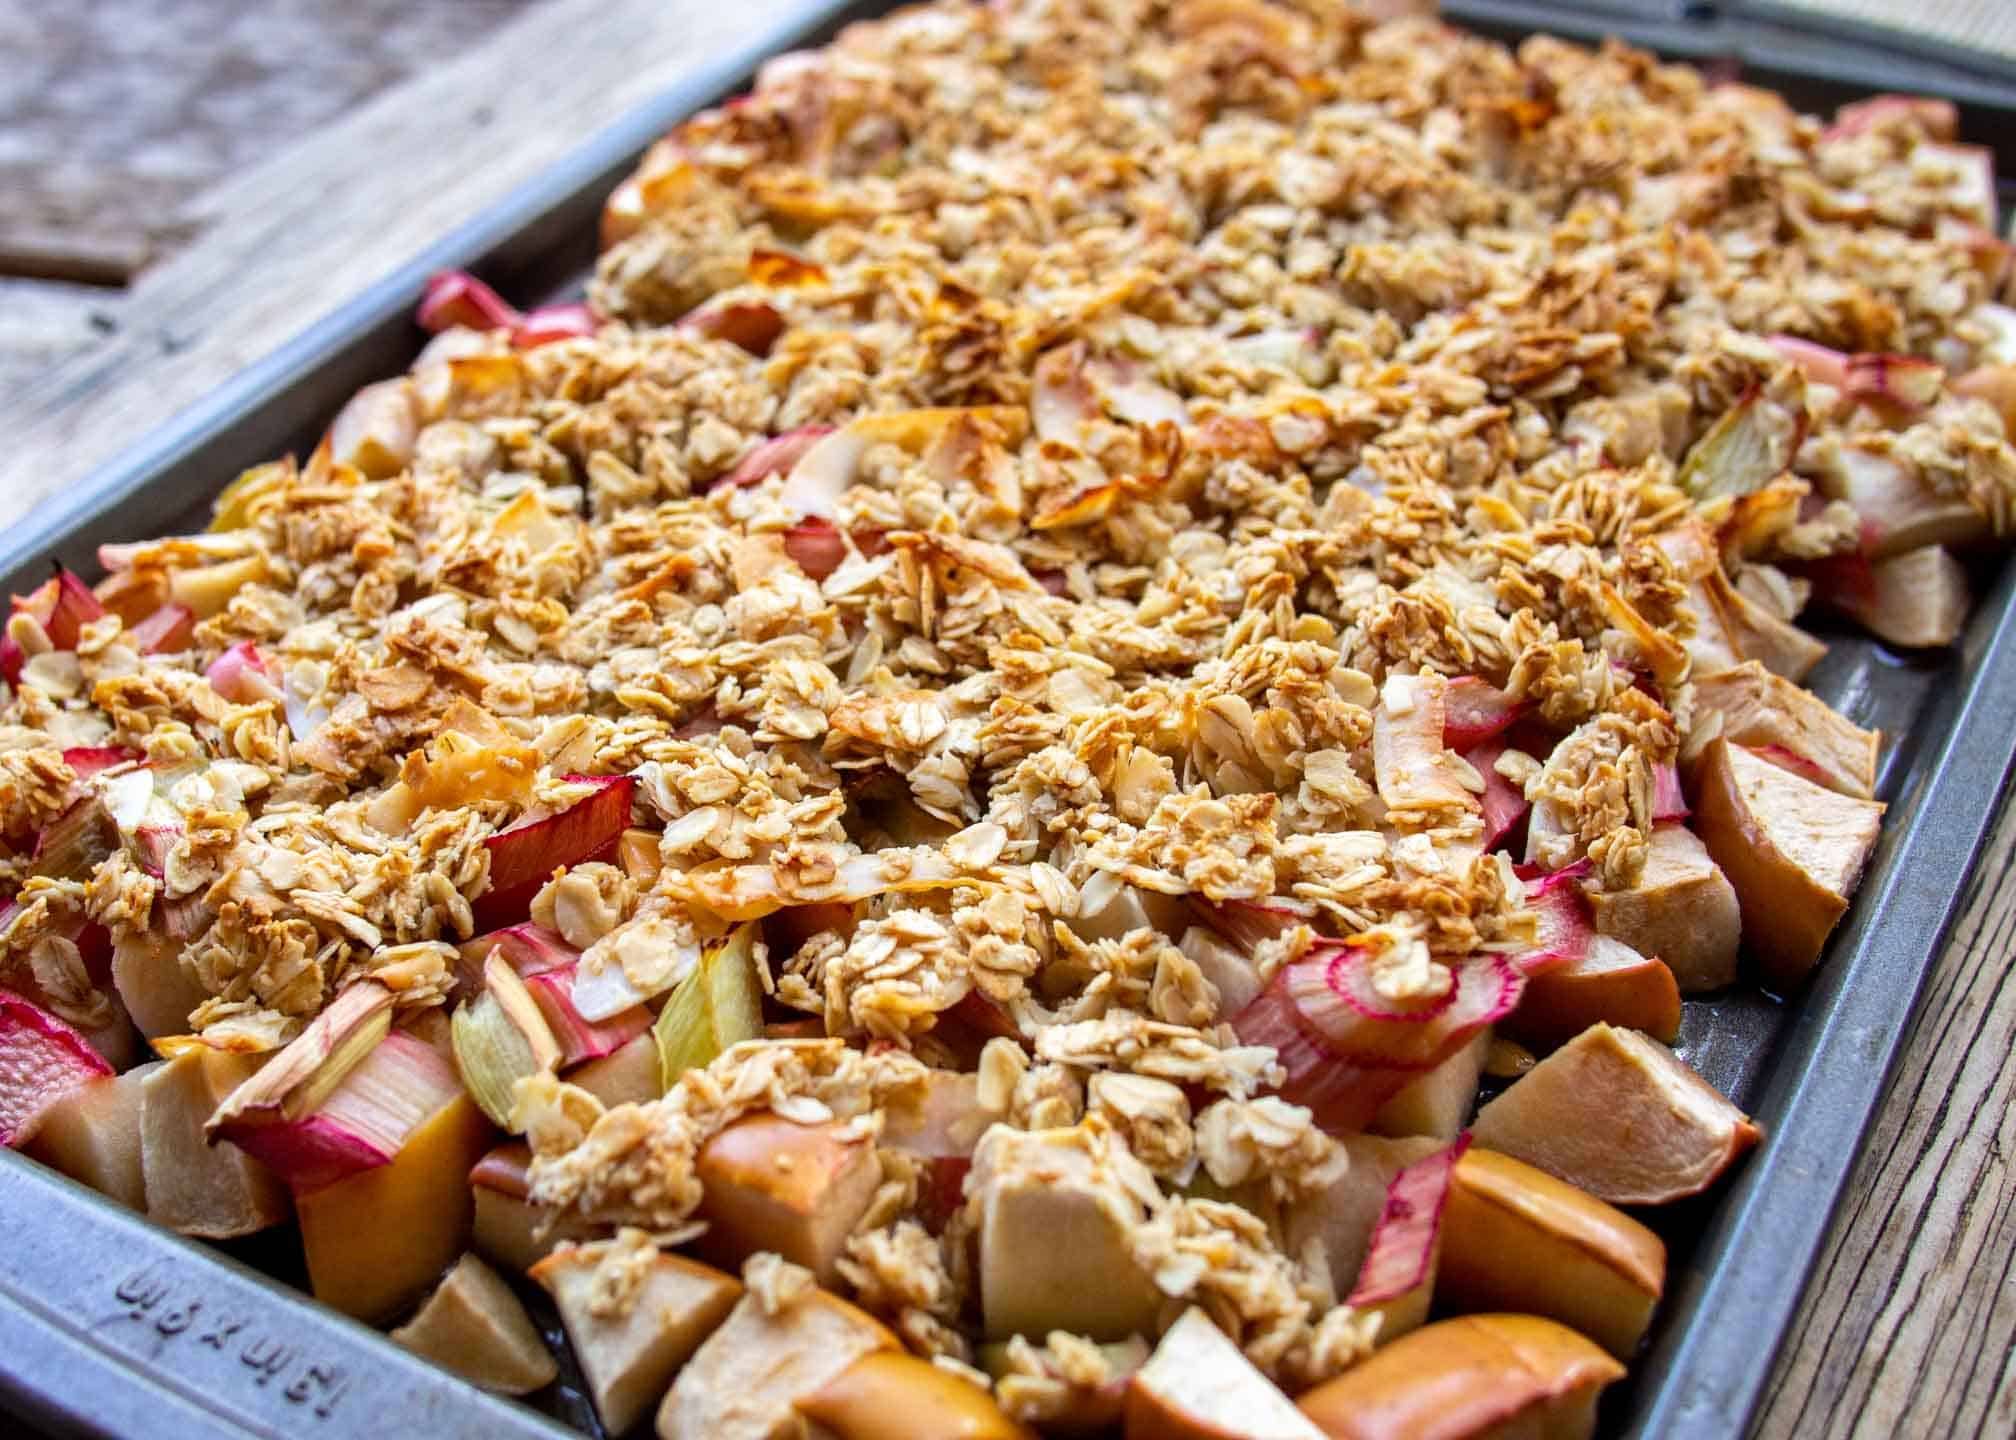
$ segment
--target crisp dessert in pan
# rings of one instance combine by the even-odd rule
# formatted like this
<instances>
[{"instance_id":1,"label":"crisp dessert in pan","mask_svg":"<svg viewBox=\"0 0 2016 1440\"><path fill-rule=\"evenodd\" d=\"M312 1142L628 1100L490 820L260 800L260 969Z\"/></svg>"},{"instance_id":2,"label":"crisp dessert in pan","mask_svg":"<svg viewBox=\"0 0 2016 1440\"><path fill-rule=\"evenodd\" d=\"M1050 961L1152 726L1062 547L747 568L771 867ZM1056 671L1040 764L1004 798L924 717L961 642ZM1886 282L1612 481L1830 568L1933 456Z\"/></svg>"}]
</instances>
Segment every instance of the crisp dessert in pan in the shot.
<instances>
[{"instance_id":1,"label":"crisp dessert in pan","mask_svg":"<svg viewBox=\"0 0 2016 1440\"><path fill-rule=\"evenodd\" d=\"M1652 1208L1713 1188L1760 1132L1672 1052L1684 996L1744 984L1794 992L1848 905L1884 812L1873 794L1881 743L1800 686L1827 646L1795 622L1825 610L1906 649L1952 642L1969 606L1960 552L2006 535L2016 486L2016 323L1989 162L1940 102L1885 96L1821 119L1624 47L1486 43L1418 16L1379 22L1317 0L942 0L766 65L752 95L682 124L611 197L588 303L519 314L470 276L442 276L420 314L436 335L410 373L361 391L308 459L263 465L225 487L207 533L105 547L95 586L65 572L14 603L0 660L1 1123L8 1141L191 1236L297 1225L315 1295L486 1386L525 1394L557 1373L521 1296L551 1296L605 1429L701 1437L1583 1435L1649 1326L1666 1274Z\"/></svg>"}]
</instances>

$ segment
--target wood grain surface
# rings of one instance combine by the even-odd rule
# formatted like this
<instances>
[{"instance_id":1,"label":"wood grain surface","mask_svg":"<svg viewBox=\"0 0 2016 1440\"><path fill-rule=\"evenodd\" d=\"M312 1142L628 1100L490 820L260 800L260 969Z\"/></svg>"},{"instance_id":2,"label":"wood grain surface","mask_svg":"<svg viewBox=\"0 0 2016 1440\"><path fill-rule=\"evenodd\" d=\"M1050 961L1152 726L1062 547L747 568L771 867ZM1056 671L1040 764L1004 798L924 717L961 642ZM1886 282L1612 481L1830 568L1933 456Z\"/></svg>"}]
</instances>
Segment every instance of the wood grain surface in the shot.
<instances>
[{"instance_id":1,"label":"wood grain surface","mask_svg":"<svg viewBox=\"0 0 2016 1440\"><path fill-rule=\"evenodd\" d=\"M186 213L199 238L121 297L26 300L0 286L0 302L13 318L0 348L0 526L61 489L540 169L587 133L781 11L789 0L548 0L447 63L424 70L304 142L206 191ZM1823 1436L1894 1437L2016 1434L2016 1222L2010 1156L2016 1149L2016 810L2005 808L1958 929L1937 959L1913 1035L1781 1359L1755 1434L1775 1440Z\"/></svg>"}]
</instances>

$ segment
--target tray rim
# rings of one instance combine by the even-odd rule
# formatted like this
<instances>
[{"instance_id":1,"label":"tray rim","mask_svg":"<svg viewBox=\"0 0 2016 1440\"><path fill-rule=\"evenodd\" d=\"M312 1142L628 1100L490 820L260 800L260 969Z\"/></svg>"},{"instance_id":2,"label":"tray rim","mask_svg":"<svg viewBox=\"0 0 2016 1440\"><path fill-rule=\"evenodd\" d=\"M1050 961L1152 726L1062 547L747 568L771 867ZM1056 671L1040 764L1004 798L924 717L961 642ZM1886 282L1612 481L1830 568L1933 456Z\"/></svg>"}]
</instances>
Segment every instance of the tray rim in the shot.
<instances>
[{"instance_id":1,"label":"tray rim","mask_svg":"<svg viewBox=\"0 0 2016 1440\"><path fill-rule=\"evenodd\" d=\"M1632 1367L1638 1403L1621 1433L1633 1439L1738 1436L1748 1428L1907 1037L1932 966L1979 880L1977 861L2004 803L2016 757L2016 730L1993 723L2016 710L2016 556L1975 610L1960 649L1959 685L1943 690L1921 719L1926 741L1911 758L1868 875L1812 986L1795 998L1755 1106L1768 1138L1715 1201L1686 1271L1670 1277L1664 1334ZM239 373L171 421L120 453L62 499L38 507L0 538L0 577L21 588L46 556L69 551L124 509L159 510L162 489L212 495L226 477L207 457L249 444L270 411L288 412L305 390L342 395L383 373L373 341L405 330L414 295L441 268L499 268L558 214L600 196L652 141L682 118L734 91L766 58L819 37L843 21L888 12L902 0L804 0L770 26L709 60ZM482 1423L467 1434L564 1436L579 1433L526 1407L500 1402L275 1279L163 1229L17 1154L0 1158L0 1208L67 1207L94 1236L130 1255L220 1271L304 1332L365 1362L417 1367L410 1384L438 1401L430 1428L460 1436L447 1411ZM73 1326L67 1336L48 1330L52 1297L17 1281L14 1263L0 1260L0 1397L68 1433L111 1436L112 1413L159 1418L152 1406L189 1398L172 1372ZM1444 0L1444 18L1488 33L1514 27L1586 40L1608 33L1695 64L1732 50L1670 17L1524 0ZM53 1400L42 1378L81 1366L109 1389L97 1413ZM257 1416L204 1403L206 1437L279 1434ZM2016 114L2016 93L1948 69L1949 93ZM1808 68L1807 79L1882 89L1882 79L1855 57ZM1916 881L1929 868L1942 878L1936 887Z\"/></svg>"}]
</instances>

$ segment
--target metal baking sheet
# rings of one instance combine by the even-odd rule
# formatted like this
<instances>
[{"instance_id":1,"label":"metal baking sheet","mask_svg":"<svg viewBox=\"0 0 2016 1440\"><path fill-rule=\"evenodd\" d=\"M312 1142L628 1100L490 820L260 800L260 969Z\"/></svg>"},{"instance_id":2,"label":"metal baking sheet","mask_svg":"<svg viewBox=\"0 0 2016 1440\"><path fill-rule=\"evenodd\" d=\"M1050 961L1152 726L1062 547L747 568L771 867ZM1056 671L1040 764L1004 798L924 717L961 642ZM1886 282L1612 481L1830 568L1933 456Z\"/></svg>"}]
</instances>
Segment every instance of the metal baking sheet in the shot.
<instances>
[{"instance_id":1,"label":"metal baking sheet","mask_svg":"<svg viewBox=\"0 0 2016 1440\"><path fill-rule=\"evenodd\" d=\"M1909 1025L1924 977L1970 892L1976 859L2006 792L2016 741L2016 562L1983 572L1980 602L1961 644L1944 657L1902 657L1859 635L1839 634L1811 685L1852 719L1886 732L1881 794L1893 807L1862 890L1810 986L1784 1003L1748 990L1687 1003L1680 1051L1765 1125L1768 1139L1725 1186L1702 1200L1649 1216L1673 1247L1668 1290L1647 1349L1605 1401L1603 1433L1638 1440L1732 1440L1745 1431ZM562 1351L563 1381L527 1405L487 1397L298 1292L299 1252L285 1240L240 1244L229 1253L166 1233L11 1152L0 1158L0 1207L14 1231L0 1263L0 1404L51 1434L117 1438L169 1434L219 1440L307 1436L561 1437L598 1430ZM199 526L211 497L240 469L291 449L303 454L357 386L405 368L423 340L409 316L425 277L442 268L469 267L524 304L575 291L593 261L595 221L604 197L652 140L684 116L741 88L767 55L822 40L844 23L892 8L887 0L811 0L786 21L686 79L264 360L74 492L0 536L0 583L25 591L56 557L89 575L97 545ZM1568 6L1515 0L1447 0L1445 16L1503 39L1544 31L1592 41L1608 34L1782 90L1801 107L1820 110L1878 88L1946 94L1960 101L1967 138L1998 146L2002 175L2016 175L2016 72L1931 43L1887 51L1850 27L1828 33L1791 25L1772 7L1622 0Z\"/></svg>"}]
</instances>

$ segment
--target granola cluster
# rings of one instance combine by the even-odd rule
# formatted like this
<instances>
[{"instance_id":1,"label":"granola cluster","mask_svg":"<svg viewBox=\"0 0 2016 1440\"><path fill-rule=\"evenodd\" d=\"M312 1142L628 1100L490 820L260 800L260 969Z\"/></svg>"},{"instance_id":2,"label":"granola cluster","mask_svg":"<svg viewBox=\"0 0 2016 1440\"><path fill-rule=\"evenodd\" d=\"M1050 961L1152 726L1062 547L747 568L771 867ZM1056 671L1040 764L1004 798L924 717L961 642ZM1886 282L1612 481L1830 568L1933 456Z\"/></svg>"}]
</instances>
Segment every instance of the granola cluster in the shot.
<instances>
[{"instance_id":1,"label":"granola cluster","mask_svg":"<svg viewBox=\"0 0 2016 1440\"><path fill-rule=\"evenodd\" d=\"M227 490L210 534L107 548L109 614L63 645L25 612L8 626L25 662L0 719L0 928L10 974L80 1024L104 1023L108 994L79 951L80 926L172 970L172 1027L228 1050L274 1049L360 976L385 983L407 1024L457 995L459 945L527 917L581 953L581 973L655 1003L735 924L763 922L758 968L779 1036L740 1044L651 1103L612 1107L550 1075L519 1087L536 1202L624 1232L597 1284L612 1307L635 1288L639 1248L696 1234L698 1149L755 1110L882 1136L943 1071L974 1076L991 1125L1090 1134L1138 1208L1127 1250L1169 1303L1199 1302L1270 1376L1306 1386L1355 1361L1377 1334L1268 1217L1323 1193L1347 1165L1308 1107L1279 1098L1285 1058L1230 1023L1286 964L1356 936L1379 1004L1433 1004L1467 959L1530 948L1536 923L1490 808L1501 791L1532 808L1524 860L1622 892L1644 873L1661 791L1695 724L1692 677L1754 658L1795 679L1813 641L1790 624L1870 539L1855 479L1873 467L1984 536L2009 529L2016 460L1994 405L1945 381L2012 356L1996 303L2007 261L1951 148L1911 109L1831 131L1767 95L1629 50L1532 39L1513 51L1415 16L1378 23L1334 0L937 0L766 65L752 95L681 125L610 202L590 335L520 349L505 331L448 330L404 377L366 391L311 459L253 470ZM920 1174L890 1158L885 1197L847 1247L839 1282L926 1355L972 1362L980 1197L927 1231ZM1063 1419L1105 1386L1113 1357L1065 1331L1008 1344L999 1396L1027 1419ZM497 837L571 813L617 776L634 789L621 852L564 853L505 877ZM111 829L59 875L23 846L97 786ZM1805 358L1837 352L1924 366L1908 392L1817 379ZM1489 751L1453 739L1466 693L1518 711L1521 725ZM172 601L195 623L166 647L136 640L137 619ZM80 752L126 757L82 775Z\"/></svg>"}]
</instances>

